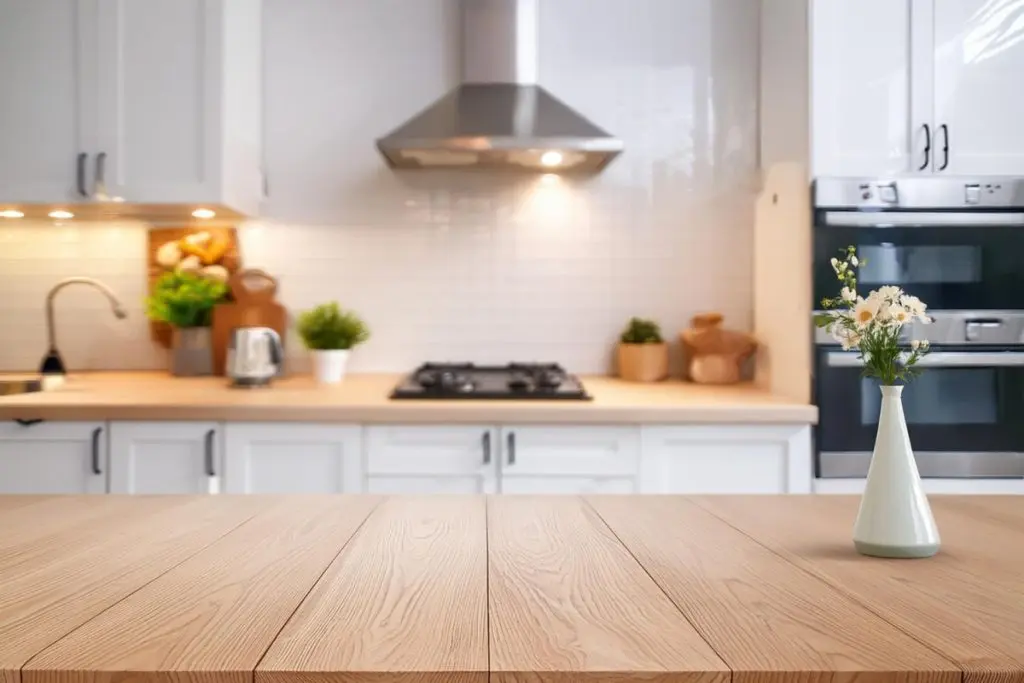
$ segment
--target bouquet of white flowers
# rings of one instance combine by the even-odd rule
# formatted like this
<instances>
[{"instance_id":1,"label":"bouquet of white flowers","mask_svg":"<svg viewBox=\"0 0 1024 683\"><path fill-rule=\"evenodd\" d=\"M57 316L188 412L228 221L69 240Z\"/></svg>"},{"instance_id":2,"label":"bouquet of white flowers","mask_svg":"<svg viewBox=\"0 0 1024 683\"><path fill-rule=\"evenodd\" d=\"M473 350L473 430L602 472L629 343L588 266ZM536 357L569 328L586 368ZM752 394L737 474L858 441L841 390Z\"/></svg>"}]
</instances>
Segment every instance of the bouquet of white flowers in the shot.
<instances>
[{"instance_id":1,"label":"bouquet of white flowers","mask_svg":"<svg viewBox=\"0 0 1024 683\"><path fill-rule=\"evenodd\" d=\"M827 330L844 350L857 350L864 363L864 375L881 379L883 385L892 385L899 381L908 381L921 371L915 366L928 351L928 342L914 340L908 353L899 344L902 326L915 320L926 324L932 321L925 313L927 306L920 299L905 292L898 286L884 286L872 292L865 298L858 295L856 289L856 269L867 262L857 258L855 246L841 251L842 258L831 258L831 264L842 287L838 297L821 301L827 312L815 317L815 324Z\"/></svg>"}]
</instances>

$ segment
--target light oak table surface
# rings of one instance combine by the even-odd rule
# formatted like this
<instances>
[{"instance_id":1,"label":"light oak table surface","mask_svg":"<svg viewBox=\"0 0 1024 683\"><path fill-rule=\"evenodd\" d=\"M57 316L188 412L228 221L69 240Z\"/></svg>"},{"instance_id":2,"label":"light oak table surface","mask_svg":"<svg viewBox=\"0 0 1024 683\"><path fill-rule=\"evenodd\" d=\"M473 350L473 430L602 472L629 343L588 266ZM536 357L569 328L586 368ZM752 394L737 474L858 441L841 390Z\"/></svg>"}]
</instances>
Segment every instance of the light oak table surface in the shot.
<instances>
[{"instance_id":1,"label":"light oak table surface","mask_svg":"<svg viewBox=\"0 0 1024 683\"><path fill-rule=\"evenodd\" d=\"M938 683L1024 681L1024 497L932 497L944 547L928 560L878 560L855 555L850 538L858 500L844 497L622 497L120 496L66 497L0 497L0 682L15 683L620 683L631 679L653 683L742 681L752 683Z\"/></svg>"}]
</instances>

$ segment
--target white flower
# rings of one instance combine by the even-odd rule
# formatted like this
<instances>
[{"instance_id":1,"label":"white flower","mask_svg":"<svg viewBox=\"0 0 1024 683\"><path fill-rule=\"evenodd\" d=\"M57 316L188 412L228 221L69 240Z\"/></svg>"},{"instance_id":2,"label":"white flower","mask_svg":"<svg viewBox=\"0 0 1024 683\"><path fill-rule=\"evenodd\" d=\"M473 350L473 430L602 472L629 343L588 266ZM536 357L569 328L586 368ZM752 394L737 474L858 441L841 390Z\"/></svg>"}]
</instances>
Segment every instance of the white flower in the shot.
<instances>
[{"instance_id":1,"label":"white flower","mask_svg":"<svg viewBox=\"0 0 1024 683\"><path fill-rule=\"evenodd\" d=\"M891 313L891 306L887 301L882 301L879 305L875 316L877 321L884 325L890 325L893 321Z\"/></svg>"},{"instance_id":2,"label":"white flower","mask_svg":"<svg viewBox=\"0 0 1024 683\"><path fill-rule=\"evenodd\" d=\"M920 347L923 350L927 350L930 346L930 342L927 340L921 340Z\"/></svg>"},{"instance_id":3,"label":"white flower","mask_svg":"<svg viewBox=\"0 0 1024 683\"><path fill-rule=\"evenodd\" d=\"M857 296L856 292L852 289L848 287L843 287L841 291L841 297L844 301L851 302L856 301Z\"/></svg>"},{"instance_id":4,"label":"white flower","mask_svg":"<svg viewBox=\"0 0 1024 683\"><path fill-rule=\"evenodd\" d=\"M859 266L859 261L856 255L852 255L850 259L850 263L855 267Z\"/></svg>"},{"instance_id":5,"label":"white flower","mask_svg":"<svg viewBox=\"0 0 1024 683\"><path fill-rule=\"evenodd\" d=\"M903 325L911 322L912 318L911 314L907 309L900 306L895 306L890 309L890 313L893 323L899 325Z\"/></svg>"},{"instance_id":6,"label":"white flower","mask_svg":"<svg viewBox=\"0 0 1024 683\"><path fill-rule=\"evenodd\" d=\"M901 303L907 310L912 317L915 317L926 323L931 321L927 319L926 313L927 305L922 302L918 297L905 294L901 299Z\"/></svg>"},{"instance_id":7,"label":"white flower","mask_svg":"<svg viewBox=\"0 0 1024 683\"><path fill-rule=\"evenodd\" d=\"M892 285L881 286L877 291L877 294L879 298L889 301L893 301L899 298L902 293L900 287ZM873 295L876 292L872 292Z\"/></svg>"},{"instance_id":8,"label":"white flower","mask_svg":"<svg viewBox=\"0 0 1024 683\"><path fill-rule=\"evenodd\" d=\"M869 325L874 319L879 310L880 302L876 299L870 297L866 300L861 300L857 302L854 308L853 315L854 321L859 329L863 329Z\"/></svg>"},{"instance_id":9,"label":"white flower","mask_svg":"<svg viewBox=\"0 0 1024 683\"><path fill-rule=\"evenodd\" d=\"M830 261L832 267L833 267L834 271L838 273L839 271L839 262L837 258L833 257Z\"/></svg>"},{"instance_id":10,"label":"white flower","mask_svg":"<svg viewBox=\"0 0 1024 683\"><path fill-rule=\"evenodd\" d=\"M919 350L921 346L921 341L916 339L911 341L911 348L915 351Z\"/></svg>"}]
</instances>

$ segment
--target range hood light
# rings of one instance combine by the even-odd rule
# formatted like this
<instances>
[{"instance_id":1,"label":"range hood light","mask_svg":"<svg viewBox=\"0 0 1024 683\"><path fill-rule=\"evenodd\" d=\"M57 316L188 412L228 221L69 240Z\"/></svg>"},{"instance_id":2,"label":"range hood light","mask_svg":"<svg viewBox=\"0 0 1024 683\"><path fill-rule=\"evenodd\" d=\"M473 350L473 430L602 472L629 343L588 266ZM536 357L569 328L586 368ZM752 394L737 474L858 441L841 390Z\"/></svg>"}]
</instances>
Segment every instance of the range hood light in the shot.
<instances>
[{"instance_id":1,"label":"range hood light","mask_svg":"<svg viewBox=\"0 0 1024 683\"><path fill-rule=\"evenodd\" d=\"M24 217L24 213L18 210L8 209L10 210L6 210L0 211L0 218L11 219L16 219Z\"/></svg>"},{"instance_id":2,"label":"range hood light","mask_svg":"<svg viewBox=\"0 0 1024 683\"><path fill-rule=\"evenodd\" d=\"M58 209L58 210L49 211L48 215L50 218L59 220L70 219L74 218L74 214L70 211Z\"/></svg>"},{"instance_id":3,"label":"range hood light","mask_svg":"<svg viewBox=\"0 0 1024 683\"><path fill-rule=\"evenodd\" d=\"M214 210L203 208L198 208L192 212L192 217L199 219L210 219L216 216L216 214Z\"/></svg>"},{"instance_id":4,"label":"range hood light","mask_svg":"<svg viewBox=\"0 0 1024 683\"><path fill-rule=\"evenodd\" d=\"M543 166L552 167L560 166L563 161L563 156L561 152L551 150L543 153L540 158L540 161Z\"/></svg>"}]
</instances>

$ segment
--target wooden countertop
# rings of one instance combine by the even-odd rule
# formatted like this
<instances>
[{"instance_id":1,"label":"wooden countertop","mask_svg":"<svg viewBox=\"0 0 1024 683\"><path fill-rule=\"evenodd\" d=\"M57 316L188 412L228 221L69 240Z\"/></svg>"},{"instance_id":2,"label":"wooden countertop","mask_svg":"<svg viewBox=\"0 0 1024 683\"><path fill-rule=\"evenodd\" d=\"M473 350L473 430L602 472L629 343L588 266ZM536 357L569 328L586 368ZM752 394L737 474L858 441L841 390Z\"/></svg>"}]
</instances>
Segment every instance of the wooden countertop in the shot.
<instances>
[{"instance_id":1,"label":"wooden countertop","mask_svg":"<svg viewBox=\"0 0 1024 683\"><path fill-rule=\"evenodd\" d=\"M267 387L252 389L231 389L224 378L176 378L158 372L74 373L63 387L49 392L0 397L0 419L101 420L190 420L301 421L369 423L602 423L782 423L811 424L817 421L817 407L774 396L749 385L714 387L676 381L638 385L607 377L582 378L594 401L395 401L388 398L400 375L355 375L336 386L319 386L309 377L284 378Z\"/></svg>"},{"instance_id":2,"label":"wooden countertop","mask_svg":"<svg viewBox=\"0 0 1024 683\"><path fill-rule=\"evenodd\" d=\"M657 682L834 683L840 681L935 683L1024 681L1024 497L933 497L933 505L944 544L937 558L888 562L855 555L850 537L858 500L840 497L282 497L27 497L0 497L0 679L6 683L560 683L614 683L634 679Z\"/></svg>"}]
</instances>

